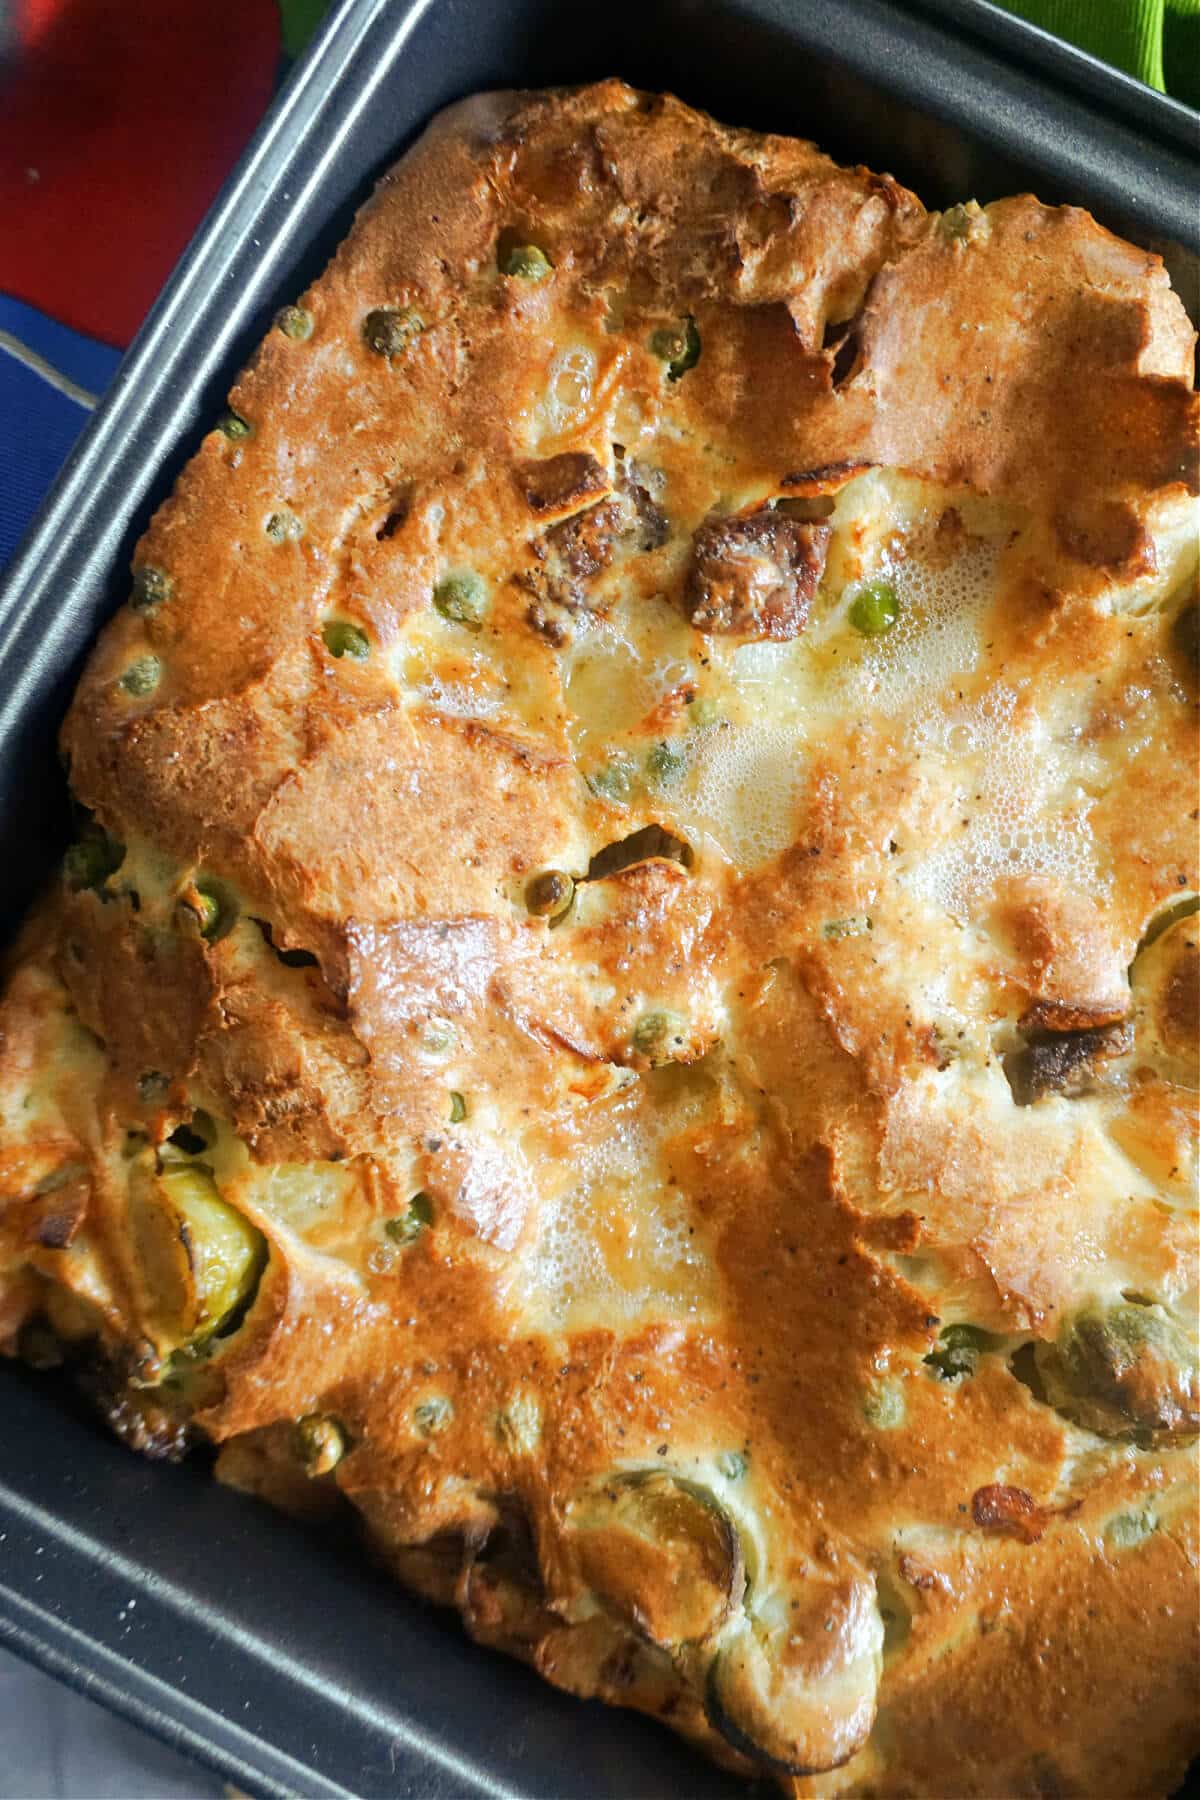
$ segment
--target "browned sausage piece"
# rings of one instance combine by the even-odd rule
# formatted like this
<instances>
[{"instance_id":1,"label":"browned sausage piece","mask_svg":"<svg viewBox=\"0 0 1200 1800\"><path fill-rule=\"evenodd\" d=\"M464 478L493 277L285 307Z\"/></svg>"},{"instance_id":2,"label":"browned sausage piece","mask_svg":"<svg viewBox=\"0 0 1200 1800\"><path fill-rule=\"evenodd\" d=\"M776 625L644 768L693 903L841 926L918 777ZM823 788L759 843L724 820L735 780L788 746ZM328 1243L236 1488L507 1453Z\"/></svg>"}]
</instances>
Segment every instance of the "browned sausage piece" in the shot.
<instances>
[{"instance_id":1,"label":"browned sausage piece","mask_svg":"<svg viewBox=\"0 0 1200 1800\"><path fill-rule=\"evenodd\" d=\"M523 584L530 587L539 602L553 602L573 610L589 607L588 586L611 563L619 548L649 551L660 547L669 534L666 516L634 474L627 471L607 498L558 520L531 546L543 569L538 573L525 573Z\"/></svg>"},{"instance_id":2,"label":"browned sausage piece","mask_svg":"<svg viewBox=\"0 0 1200 1800\"><path fill-rule=\"evenodd\" d=\"M570 516L550 528L545 535L544 544L534 551L555 566L560 586L569 591L591 579L611 562L618 537L625 523L621 501L614 497Z\"/></svg>"},{"instance_id":3,"label":"browned sausage piece","mask_svg":"<svg viewBox=\"0 0 1200 1800\"><path fill-rule=\"evenodd\" d=\"M747 517L711 520L694 533L692 559L684 589L684 607L693 625L700 631L761 639L787 640L797 637L805 627L816 587L823 571L830 535L828 526L798 521L778 512L767 511Z\"/></svg>"},{"instance_id":4,"label":"browned sausage piece","mask_svg":"<svg viewBox=\"0 0 1200 1800\"><path fill-rule=\"evenodd\" d=\"M975 1524L982 1529L1007 1534L1031 1544L1040 1539L1050 1518L1054 1516L1054 1510L1039 1506L1028 1492L1018 1487L998 1484L979 1488L972 1496L972 1514Z\"/></svg>"},{"instance_id":5,"label":"browned sausage piece","mask_svg":"<svg viewBox=\"0 0 1200 1800\"><path fill-rule=\"evenodd\" d=\"M517 482L531 510L542 517L573 512L602 497L609 492L611 484L605 471L596 458L587 452L567 452L542 460L527 460L519 464L516 471Z\"/></svg>"},{"instance_id":6,"label":"browned sausage piece","mask_svg":"<svg viewBox=\"0 0 1200 1800\"><path fill-rule=\"evenodd\" d=\"M1047 1095L1060 1094L1073 1098L1088 1093L1102 1073L1106 1063L1129 1052L1134 1042L1131 1028L1123 1022L1101 1028L1038 1033L1022 1049L1008 1053L1003 1064L1016 1105L1027 1106Z\"/></svg>"},{"instance_id":7,"label":"browned sausage piece","mask_svg":"<svg viewBox=\"0 0 1200 1800\"><path fill-rule=\"evenodd\" d=\"M1121 1022L1129 1015L1128 999L1123 997L1109 1002L1079 1002L1063 999L1045 999L1036 1001L1023 1013L1018 1022L1018 1028L1027 1038L1048 1034L1094 1030Z\"/></svg>"}]
</instances>

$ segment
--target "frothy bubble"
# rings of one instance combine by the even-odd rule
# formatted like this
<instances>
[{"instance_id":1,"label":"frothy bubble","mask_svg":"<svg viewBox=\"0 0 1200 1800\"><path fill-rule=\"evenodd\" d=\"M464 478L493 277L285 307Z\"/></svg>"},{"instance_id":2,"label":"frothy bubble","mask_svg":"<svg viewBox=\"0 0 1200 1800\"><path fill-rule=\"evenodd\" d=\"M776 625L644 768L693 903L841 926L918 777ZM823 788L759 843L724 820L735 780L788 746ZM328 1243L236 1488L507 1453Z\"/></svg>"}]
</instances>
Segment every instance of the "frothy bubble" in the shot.
<instances>
[{"instance_id":1,"label":"frothy bubble","mask_svg":"<svg viewBox=\"0 0 1200 1800\"><path fill-rule=\"evenodd\" d=\"M544 405L545 416L551 432L557 435L585 411L591 399L596 375L596 356L582 345L560 352L549 366Z\"/></svg>"},{"instance_id":2,"label":"frothy bubble","mask_svg":"<svg viewBox=\"0 0 1200 1800\"><path fill-rule=\"evenodd\" d=\"M856 697L889 714L921 709L922 703L940 698L955 677L975 671L982 652L982 623L996 592L998 549L990 543L975 544L943 565L930 565L910 556L885 572L899 600L899 617L890 632L867 643L860 665L846 676Z\"/></svg>"},{"instance_id":3,"label":"frothy bubble","mask_svg":"<svg viewBox=\"0 0 1200 1800\"><path fill-rule=\"evenodd\" d=\"M673 1105L656 1117L634 1099L618 1108L604 1139L576 1151L571 1185L545 1207L529 1274L532 1300L540 1314L559 1327L577 1328L589 1322L697 1315L705 1310L712 1273L685 1196L667 1181L655 1178L663 1139L684 1126L701 1102Z\"/></svg>"},{"instance_id":4,"label":"frothy bubble","mask_svg":"<svg viewBox=\"0 0 1200 1800\"><path fill-rule=\"evenodd\" d=\"M1060 767L1043 721L1021 712L1015 690L998 683L975 703L924 718L915 735L922 754L947 757L961 782L965 775L969 792L954 814L962 813L970 823L930 852L907 878L911 890L965 922L1004 876L1047 875L1067 886L1097 891L1103 885L1096 866L1094 838L1089 823L1092 799L1078 788L1062 791Z\"/></svg>"},{"instance_id":5,"label":"frothy bubble","mask_svg":"<svg viewBox=\"0 0 1200 1800\"><path fill-rule=\"evenodd\" d=\"M737 864L752 868L785 848L794 840L796 808L805 765L793 731L768 721L755 721L735 729L718 727L707 730L688 747L692 774L685 790L672 803L672 814L680 824L708 832Z\"/></svg>"}]
</instances>

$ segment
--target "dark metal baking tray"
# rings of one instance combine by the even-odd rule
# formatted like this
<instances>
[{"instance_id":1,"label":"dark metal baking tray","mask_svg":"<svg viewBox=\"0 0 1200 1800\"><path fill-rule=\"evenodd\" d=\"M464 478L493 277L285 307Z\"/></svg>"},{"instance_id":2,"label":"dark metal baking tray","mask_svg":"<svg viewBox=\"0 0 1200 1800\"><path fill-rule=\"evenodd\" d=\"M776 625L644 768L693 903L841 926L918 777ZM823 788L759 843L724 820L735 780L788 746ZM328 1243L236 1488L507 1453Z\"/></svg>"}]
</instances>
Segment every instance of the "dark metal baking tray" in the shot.
<instances>
[{"instance_id":1,"label":"dark metal baking tray","mask_svg":"<svg viewBox=\"0 0 1200 1800\"><path fill-rule=\"evenodd\" d=\"M876 0L612 0L586 11L548 0L343 0L278 101L164 292L0 588L0 931L9 932L63 842L66 804L52 740L89 641L123 594L131 545L218 408L227 385L278 305L320 269L374 179L440 105L480 87L577 81L611 73L676 93L734 122L813 136L834 155L891 170L933 204L1032 188L1047 200L1078 202L1139 241L1165 249L1186 286L1200 251L1196 152L1173 107L1092 65L1064 70L1027 27L987 23L981 0L951 0L937 11ZM148 1465L106 1437L49 1377L0 1369L7 1451L0 1476L0 1640L258 1793L363 1796L717 1796L746 1792L650 1723L565 1699L519 1667L466 1643L456 1624L408 1600L343 1544L319 1537L214 1484L203 1466Z\"/></svg>"}]
</instances>

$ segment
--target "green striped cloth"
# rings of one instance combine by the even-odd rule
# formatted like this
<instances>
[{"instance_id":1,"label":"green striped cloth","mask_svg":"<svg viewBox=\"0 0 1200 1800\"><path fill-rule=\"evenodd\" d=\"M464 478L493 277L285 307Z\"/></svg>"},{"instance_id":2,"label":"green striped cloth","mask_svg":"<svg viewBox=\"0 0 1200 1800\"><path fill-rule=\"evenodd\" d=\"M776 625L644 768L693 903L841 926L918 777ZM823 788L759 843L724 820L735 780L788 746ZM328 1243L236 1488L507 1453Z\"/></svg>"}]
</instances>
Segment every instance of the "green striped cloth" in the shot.
<instances>
[{"instance_id":1,"label":"green striped cloth","mask_svg":"<svg viewBox=\"0 0 1200 1800\"><path fill-rule=\"evenodd\" d=\"M999 0L1007 9L1132 75L1148 85L1195 106L1200 106L1200 0Z\"/></svg>"},{"instance_id":2,"label":"green striped cloth","mask_svg":"<svg viewBox=\"0 0 1200 1800\"><path fill-rule=\"evenodd\" d=\"M1200 108L1200 0L999 0L1006 8L1159 90ZM286 48L291 56L299 53L321 18L330 0L279 0Z\"/></svg>"}]
</instances>

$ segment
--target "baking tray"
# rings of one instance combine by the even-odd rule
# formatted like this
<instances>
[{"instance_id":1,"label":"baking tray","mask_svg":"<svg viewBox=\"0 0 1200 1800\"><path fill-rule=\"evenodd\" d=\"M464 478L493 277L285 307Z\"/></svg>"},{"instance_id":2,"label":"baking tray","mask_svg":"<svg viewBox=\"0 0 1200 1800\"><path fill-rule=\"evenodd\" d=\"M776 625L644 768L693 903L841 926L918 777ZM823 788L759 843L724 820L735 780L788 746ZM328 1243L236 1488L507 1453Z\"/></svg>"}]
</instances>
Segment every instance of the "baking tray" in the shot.
<instances>
[{"instance_id":1,"label":"baking tray","mask_svg":"<svg viewBox=\"0 0 1200 1800\"><path fill-rule=\"evenodd\" d=\"M1163 250L1193 306L1200 237L1197 146L1175 105L1073 53L1048 57L1043 36L976 0L946 0L935 12L915 1L616 0L585 10L543 0L343 0L281 95L153 311L0 588L0 931L8 933L65 841L66 804L52 740L89 641L124 594L131 545L217 412L228 384L278 306L316 275L378 175L440 105L480 87L584 80L608 74L675 92L735 123L810 135L836 156L893 171L933 205L1031 188L1047 200L1083 203L1117 230ZM564 1698L518 1666L467 1643L456 1623L408 1599L342 1542L316 1535L213 1483L202 1463L151 1466L109 1439L52 1379L7 1366L0 1373L7 1446L0 1476L0 1641L203 1760L252 1793L309 1795L639 1800L668 1792L705 1800L747 1792L649 1722Z\"/></svg>"}]
</instances>

